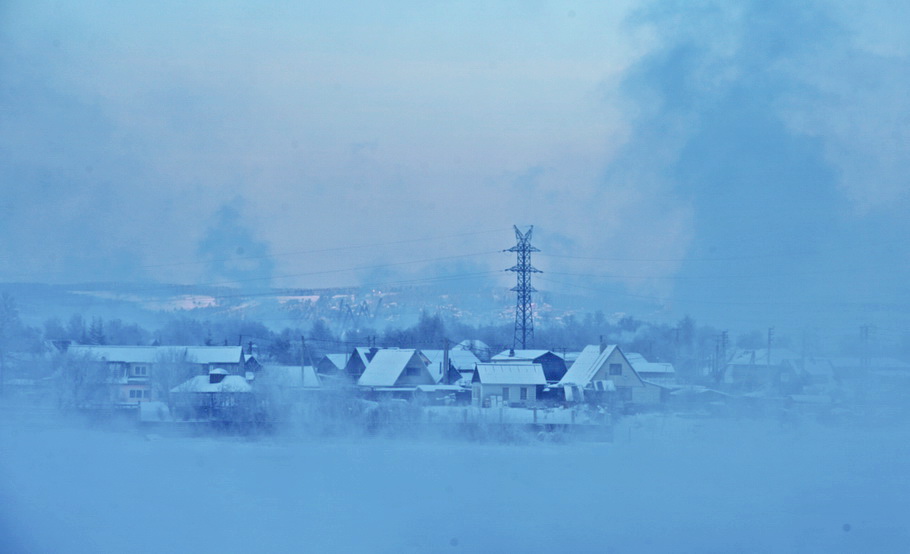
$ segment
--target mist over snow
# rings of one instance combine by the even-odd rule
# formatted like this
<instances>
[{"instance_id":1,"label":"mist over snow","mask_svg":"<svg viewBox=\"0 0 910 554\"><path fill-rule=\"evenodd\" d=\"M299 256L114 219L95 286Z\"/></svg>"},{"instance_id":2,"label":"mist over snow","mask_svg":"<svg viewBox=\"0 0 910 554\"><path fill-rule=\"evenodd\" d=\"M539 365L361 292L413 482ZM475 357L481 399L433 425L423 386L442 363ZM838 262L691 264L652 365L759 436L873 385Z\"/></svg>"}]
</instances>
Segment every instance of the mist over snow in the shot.
<instances>
[{"instance_id":1,"label":"mist over snow","mask_svg":"<svg viewBox=\"0 0 910 554\"><path fill-rule=\"evenodd\" d=\"M389 439L379 437L263 438L157 436L24 421L8 415L0 426L3 544L8 552L191 551L307 550L329 552L487 552L491 550L668 552L688 551L797 552L901 552L910 541L906 524L908 485L906 478L907 426L880 429L784 428L774 422L694 422L656 416L635 418L617 430L615 443L541 443L532 437L505 444L467 442L455 438Z\"/></svg>"}]
</instances>

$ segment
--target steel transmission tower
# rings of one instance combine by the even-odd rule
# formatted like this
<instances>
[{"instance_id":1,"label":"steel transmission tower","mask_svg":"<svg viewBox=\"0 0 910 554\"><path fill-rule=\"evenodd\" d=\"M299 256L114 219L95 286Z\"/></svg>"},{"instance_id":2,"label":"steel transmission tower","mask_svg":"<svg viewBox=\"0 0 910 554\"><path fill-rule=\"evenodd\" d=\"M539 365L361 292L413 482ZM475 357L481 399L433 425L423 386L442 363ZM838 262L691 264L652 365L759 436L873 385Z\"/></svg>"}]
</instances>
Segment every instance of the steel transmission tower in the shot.
<instances>
[{"instance_id":1,"label":"steel transmission tower","mask_svg":"<svg viewBox=\"0 0 910 554\"><path fill-rule=\"evenodd\" d=\"M526 233L522 233L517 227L513 225L518 243L503 252L515 252L517 256L517 264L508 270L517 274L517 285L510 290L517 292L516 309L516 315L513 342L513 348L519 348L524 349L529 339L533 341L533 324L532 293L537 291L531 286L531 273L543 273L531 265L531 253L541 251L530 244L533 228L533 224Z\"/></svg>"}]
</instances>

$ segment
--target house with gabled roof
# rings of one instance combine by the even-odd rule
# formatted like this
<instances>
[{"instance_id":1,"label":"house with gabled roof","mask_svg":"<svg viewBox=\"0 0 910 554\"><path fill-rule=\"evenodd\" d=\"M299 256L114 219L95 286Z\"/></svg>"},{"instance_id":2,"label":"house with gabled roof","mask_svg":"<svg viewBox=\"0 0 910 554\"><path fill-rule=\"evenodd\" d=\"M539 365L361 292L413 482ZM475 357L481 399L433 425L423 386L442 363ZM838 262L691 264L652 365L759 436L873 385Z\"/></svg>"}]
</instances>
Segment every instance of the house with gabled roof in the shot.
<instances>
[{"instance_id":1,"label":"house with gabled roof","mask_svg":"<svg viewBox=\"0 0 910 554\"><path fill-rule=\"evenodd\" d=\"M343 373L354 382L357 382L375 355L380 349L373 347L355 347L347 361L343 369Z\"/></svg>"},{"instance_id":2,"label":"house with gabled roof","mask_svg":"<svg viewBox=\"0 0 910 554\"><path fill-rule=\"evenodd\" d=\"M643 380L617 345L589 345L582 352L557 385L561 387L577 387L583 390L608 390L614 388L621 402L643 406L659 404L661 399L661 388L656 385L647 383Z\"/></svg>"},{"instance_id":3,"label":"house with gabled roof","mask_svg":"<svg viewBox=\"0 0 910 554\"><path fill-rule=\"evenodd\" d=\"M175 412L179 419L188 420L232 421L246 421L252 419L255 407L252 388L243 376L229 374L227 370L217 368L209 371L208 375L198 375L170 389L174 402Z\"/></svg>"},{"instance_id":4,"label":"house with gabled roof","mask_svg":"<svg viewBox=\"0 0 910 554\"><path fill-rule=\"evenodd\" d=\"M325 375L336 375L343 371L347 364L348 358L348 354L337 354L333 353L324 355L315 363L315 369L317 373Z\"/></svg>"},{"instance_id":5,"label":"house with gabled roof","mask_svg":"<svg viewBox=\"0 0 910 554\"><path fill-rule=\"evenodd\" d=\"M427 365L425 359L418 350L390 348L376 351L357 381L358 386L370 388L374 390L394 388L405 389L414 389L419 385L436 385L437 381Z\"/></svg>"},{"instance_id":6,"label":"house with gabled roof","mask_svg":"<svg viewBox=\"0 0 910 554\"><path fill-rule=\"evenodd\" d=\"M647 382L663 386L672 387L677 384L676 377L676 372L673 364L664 362L649 362L642 354L636 353L627 353L626 357L640 377Z\"/></svg>"},{"instance_id":7,"label":"house with gabled roof","mask_svg":"<svg viewBox=\"0 0 910 554\"><path fill-rule=\"evenodd\" d=\"M547 386L547 380L541 365L536 363L526 362L517 362L509 363L492 362L477 364L472 380L472 403L479 407L490 407L498 404L513 405L524 405L531 404L537 401L538 389Z\"/></svg>"},{"instance_id":8,"label":"house with gabled roof","mask_svg":"<svg viewBox=\"0 0 910 554\"><path fill-rule=\"evenodd\" d=\"M549 350L519 349L509 349L501 352L491 358L491 362L506 363L522 362L539 364L543 369L547 381L551 383L556 383L564 376L567 370L565 359Z\"/></svg>"}]
</instances>

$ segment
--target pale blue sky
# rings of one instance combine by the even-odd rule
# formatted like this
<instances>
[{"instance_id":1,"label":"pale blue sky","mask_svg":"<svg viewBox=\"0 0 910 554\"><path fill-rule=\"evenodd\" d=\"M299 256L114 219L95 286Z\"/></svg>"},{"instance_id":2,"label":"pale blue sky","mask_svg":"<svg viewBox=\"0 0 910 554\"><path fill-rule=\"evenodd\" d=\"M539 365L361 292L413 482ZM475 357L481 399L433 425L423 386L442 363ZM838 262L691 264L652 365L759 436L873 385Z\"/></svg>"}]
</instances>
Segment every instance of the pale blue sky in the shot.
<instances>
[{"instance_id":1,"label":"pale blue sky","mask_svg":"<svg viewBox=\"0 0 910 554\"><path fill-rule=\"evenodd\" d=\"M510 262L493 251L510 246L512 224L535 224L535 243L547 253L535 263L549 273L538 287L592 294L592 307L621 312L630 298L651 303L645 316L677 317L687 312L757 327L787 319L799 326L827 313L867 321L908 313L907 178L910 153L910 49L904 29L910 10L899 2L598 2L336 2L197 2L9 2L0 9L0 281L105 281L216 282L237 275L270 275L275 286L354 284L378 270L303 275L317 271L426 260L381 271L388 276L425 276L460 268L499 270ZM383 247L290 254L367 244ZM450 237L420 242L398 243L416 237ZM490 284L508 285L505 273Z\"/></svg>"}]
</instances>

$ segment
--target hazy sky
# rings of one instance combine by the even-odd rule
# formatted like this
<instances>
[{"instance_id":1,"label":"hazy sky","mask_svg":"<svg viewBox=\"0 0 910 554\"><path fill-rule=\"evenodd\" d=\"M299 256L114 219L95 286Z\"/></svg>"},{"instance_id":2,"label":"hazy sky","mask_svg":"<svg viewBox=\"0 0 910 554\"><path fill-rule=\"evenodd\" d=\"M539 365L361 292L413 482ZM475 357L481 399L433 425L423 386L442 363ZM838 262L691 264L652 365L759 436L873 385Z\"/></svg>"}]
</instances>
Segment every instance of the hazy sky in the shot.
<instances>
[{"instance_id":1,"label":"hazy sky","mask_svg":"<svg viewBox=\"0 0 910 554\"><path fill-rule=\"evenodd\" d=\"M910 313L908 230L910 155L910 4L895 1L551 2L12 2L0 5L0 282L155 281L188 283L241 281L259 286L317 286L500 270L512 261L497 251L512 244L511 224L534 224L542 289L591 294L593 309L622 310L632 301L650 303L649 312L675 318L686 312L760 327L787 318L797 324L833 314L862 323ZM491 273L491 283L508 285L508 274Z\"/></svg>"}]
</instances>

